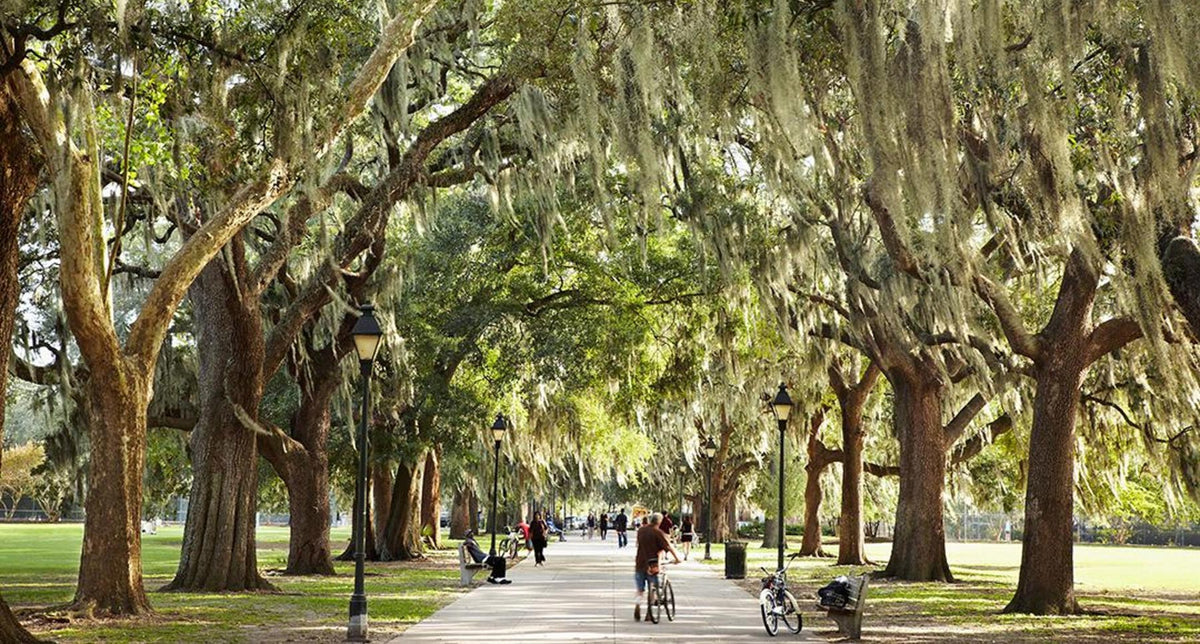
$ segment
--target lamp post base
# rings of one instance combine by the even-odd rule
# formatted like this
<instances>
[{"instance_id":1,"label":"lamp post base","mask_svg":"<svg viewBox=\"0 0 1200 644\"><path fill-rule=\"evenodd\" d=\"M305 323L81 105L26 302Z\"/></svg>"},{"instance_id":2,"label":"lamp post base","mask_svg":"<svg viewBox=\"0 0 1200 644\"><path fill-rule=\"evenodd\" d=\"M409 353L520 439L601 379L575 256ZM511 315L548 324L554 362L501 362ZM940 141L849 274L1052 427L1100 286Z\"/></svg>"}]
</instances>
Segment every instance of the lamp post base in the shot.
<instances>
[{"instance_id":1,"label":"lamp post base","mask_svg":"<svg viewBox=\"0 0 1200 644\"><path fill-rule=\"evenodd\" d=\"M705 549L704 560L711 560L711 542L706 541L705 545Z\"/></svg>"},{"instance_id":2,"label":"lamp post base","mask_svg":"<svg viewBox=\"0 0 1200 644\"><path fill-rule=\"evenodd\" d=\"M347 633L347 641L354 642L368 642L368 622L367 601L365 595L354 594L351 599L349 623Z\"/></svg>"}]
</instances>

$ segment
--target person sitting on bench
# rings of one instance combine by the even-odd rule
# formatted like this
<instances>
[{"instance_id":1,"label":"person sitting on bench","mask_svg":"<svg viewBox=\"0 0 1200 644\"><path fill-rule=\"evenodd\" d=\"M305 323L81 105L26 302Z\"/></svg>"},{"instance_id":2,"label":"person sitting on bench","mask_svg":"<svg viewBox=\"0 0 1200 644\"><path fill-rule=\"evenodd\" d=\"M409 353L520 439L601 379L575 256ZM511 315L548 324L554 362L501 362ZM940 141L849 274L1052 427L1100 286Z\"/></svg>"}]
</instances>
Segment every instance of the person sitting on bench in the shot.
<instances>
[{"instance_id":1,"label":"person sitting on bench","mask_svg":"<svg viewBox=\"0 0 1200 644\"><path fill-rule=\"evenodd\" d=\"M506 559L502 556L489 556L483 552L474 537L473 531L468 531L465 537L464 546L474 562L486 564L492 572L487 579L488 583L499 584L511 584L512 582L506 578Z\"/></svg>"}]
</instances>

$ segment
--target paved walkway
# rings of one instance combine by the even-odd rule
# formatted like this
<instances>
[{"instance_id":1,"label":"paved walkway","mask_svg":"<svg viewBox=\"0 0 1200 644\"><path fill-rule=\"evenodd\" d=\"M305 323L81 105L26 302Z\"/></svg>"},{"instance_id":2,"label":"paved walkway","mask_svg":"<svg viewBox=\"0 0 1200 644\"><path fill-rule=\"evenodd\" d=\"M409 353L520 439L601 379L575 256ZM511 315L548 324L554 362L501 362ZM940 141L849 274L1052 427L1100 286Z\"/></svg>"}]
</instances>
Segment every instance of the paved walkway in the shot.
<instances>
[{"instance_id":1,"label":"paved walkway","mask_svg":"<svg viewBox=\"0 0 1200 644\"><path fill-rule=\"evenodd\" d=\"M619 640L687 641L692 642L779 641L768 636L763 628L757 599L723 578L717 569L692 560L668 567L676 595L677 619L670 623L664 614L659 624L633 622L633 546L618 551L613 540L581 541L577 538L564 542L552 542L547 550L547 564L542 567L533 567L532 556L508 571L513 584L505 586L483 584L405 632L394 644L414 642L580 642L615 642ZM808 618L800 635L792 636L781 626L780 637L791 641L820 640L810 635Z\"/></svg>"}]
</instances>

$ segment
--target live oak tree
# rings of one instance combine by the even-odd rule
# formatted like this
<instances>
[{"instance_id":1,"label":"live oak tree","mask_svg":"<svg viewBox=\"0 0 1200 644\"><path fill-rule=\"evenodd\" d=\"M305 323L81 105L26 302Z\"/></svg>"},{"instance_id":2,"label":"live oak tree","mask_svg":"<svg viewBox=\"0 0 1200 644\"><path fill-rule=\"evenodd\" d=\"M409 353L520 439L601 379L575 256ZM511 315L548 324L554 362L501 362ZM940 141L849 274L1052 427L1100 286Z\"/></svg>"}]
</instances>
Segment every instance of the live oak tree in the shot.
<instances>
[{"instance_id":1,"label":"live oak tree","mask_svg":"<svg viewBox=\"0 0 1200 644\"><path fill-rule=\"evenodd\" d=\"M25 207L37 188L41 161L34 141L20 128L15 105L10 94L3 90L8 78L0 71L0 139L5 142L0 151L0 340L8 343L12 336L20 290L18 277L19 247L19 227L25 215ZM20 643L37 641L17 621L4 599L0 595L0 641ZM10 352L6 347L0 353L0 445L3 445L5 413L7 402L8 367ZM4 451L0 448L0 468Z\"/></svg>"},{"instance_id":2,"label":"live oak tree","mask_svg":"<svg viewBox=\"0 0 1200 644\"><path fill-rule=\"evenodd\" d=\"M91 375L86 386L91 458L83 551L75 606L92 613L122 615L149 611L140 568L141 484L150 378L173 314L191 284L212 257L255 216L295 185L298 177L315 169L309 160L320 159L360 115L397 58L407 49L432 1L408 7L384 24L379 44L355 72L342 94L334 96L311 141L310 153L298 158L287 146L273 150L235 180L241 185L228 191L229 199L210 211L174 213L192 232L165 264L124 339L116 334L109 295L110 258L103 231L109 219L101 207L99 175L103 162L96 130L95 107L112 80L81 65L88 51L116 66L118 79L124 71L117 62L138 51L144 68L170 60L153 59L149 41L165 46L170 40L150 38L158 18L170 26L171 16L159 16L135 3L113 17L107 9L86 6L73 13L66 2L49 30L34 23L5 29L17 49L6 49L6 90L17 102L22 123L33 133L54 186L54 207L62 253L62 294L67 320ZM257 583L252 548L217 555L231 563L212 574L235 579L234 584ZM54 38L56 65L38 66L27 53L42 46L29 38Z\"/></svg>"},{"instance_id":3,"label":"live oak tree","mask_svg":"<svg viewBox=\"0 0 1200 644\"><path fill-rule=\"evenodd\" d=\"M421 184L445 182L427 166L440 153L442 171L459 172L468 180L475 171L456 167L458 158L469 158L473 150L438 151L444 142L469 128L512 93L516 82L502 73L482 83L455 111L434 119L421 111L434 104L444 107L456 81L447 83L446 75L461 70L433 68L428 94L416 93L409 104L390 107L410 117L429 121L403 135L406 140L389 148L372 170L380 177L370 188L346 170L334 173L318 188L305 192L281 217L267 245L252 244L250 234L234 237L224 259L211 261L191 291L198 310L209 312L200 318L201 372L211 376L201 380L201 423L193 434L196 474L189 511L196 514L187 527L179 574L168 588L255 588L262 580L222 573L220 562L208 562L203 554L234 549L248 557L236 569L250 575L253 548L252 513L238 515L242 525L228 531L209 531L206 516L231 503L252 508L257 444L284 479L294 515L288 572L332 574L328 542L325 441L328 431L328 407L340 375L339 360L348 353L352 319L341 315L335 326L311 323L339 291L361 300L364 286L381 259L380 243L397 202L411 197ZM257 418L262 384L289 360L304 394L292 424L292 434L264 428ZM438 14L419 31L419 50L435 51L475 39L461 27L473 17ZM322 243L328 223L310 227L310 222L331 207L338 192L356 199L338 236ZM288 260L296 250L315 245L326 258L320 262ZM411 91L396 84L394 71L384 85L388 93ZM293 345L303 335L313 353L293 353ZM420 71L426 63L414 53L404 63ZM227 482L218 495L208 481ZM414 72L414 87L422 87L427 80ZM235 494L229 493L231 480L243 481ZM266 297L268 288L279 291L273 298ZM212 539L230 539L229 543L211 543ZM274 323L265 329L264 316ZM330 333L329 342L318 336Z\"/></svg>"}]
</instances>

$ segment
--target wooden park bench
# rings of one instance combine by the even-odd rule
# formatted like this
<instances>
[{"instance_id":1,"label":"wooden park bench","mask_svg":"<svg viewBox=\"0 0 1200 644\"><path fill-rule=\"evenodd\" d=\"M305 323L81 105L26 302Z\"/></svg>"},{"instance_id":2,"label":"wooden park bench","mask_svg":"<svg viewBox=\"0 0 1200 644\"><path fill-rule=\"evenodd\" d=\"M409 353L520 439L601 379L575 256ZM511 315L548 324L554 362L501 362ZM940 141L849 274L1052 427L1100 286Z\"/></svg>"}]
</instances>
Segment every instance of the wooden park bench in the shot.
<instances>
[{"instance_id":1,"label":"wooden park bench","mask_svg":"<svg viewBox=\"0 0 1200 644\"><path fill-rule=\"evenodd\" d=\"M465 543L459 545L458 550L458 555L460 571L460 586L466 587L470 585L475 575L481 570L490 569L485 563L475 563L471 558L467 551Z\"/></svg>"},{"instance_id":2,"label":"wooden park bench","mask_svg":"<svg viewBox=\"0 0 1200 644\"><path fill-rule=\"evenodd\" d=\"M829 618L833 619L837 625L839 633L852 640L858 640L861 636L861 628L864 611L867 603L867 589L870 575L863 575L856 578L850 577L850 596L844 608L837 608L818 606L822 610L826 610Z\"/></svg>"}]
</instances>

